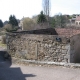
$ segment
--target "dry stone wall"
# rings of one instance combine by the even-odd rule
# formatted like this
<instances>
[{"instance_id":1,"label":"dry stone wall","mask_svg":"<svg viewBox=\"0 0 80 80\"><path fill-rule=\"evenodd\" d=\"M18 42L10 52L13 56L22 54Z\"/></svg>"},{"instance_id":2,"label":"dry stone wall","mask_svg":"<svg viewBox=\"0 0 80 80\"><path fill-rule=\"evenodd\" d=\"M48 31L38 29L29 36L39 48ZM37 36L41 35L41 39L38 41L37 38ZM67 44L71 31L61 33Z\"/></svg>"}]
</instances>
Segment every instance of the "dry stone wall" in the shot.
<instances>
[{"instance_id":1,"label":"dry stone wall","mask_svg":"<svg viewBox=\"0 0 80 80\"><path fill-rule=\"evenodd\" d=\"M7 41L6 39L7 43L7 49L9 54L14 57L28 60L34 60L43 61L47 61L62 62L69 62L70 60L70 51L69 53L70 49L70 44L68 39L64 37L59 36L57 35L58 36L50 35L38 35L34 34L18 33L10 33L6 34L7 36ZM56 38L61 38L61 41L57 41Z\"/></svg>"}]
</instances>

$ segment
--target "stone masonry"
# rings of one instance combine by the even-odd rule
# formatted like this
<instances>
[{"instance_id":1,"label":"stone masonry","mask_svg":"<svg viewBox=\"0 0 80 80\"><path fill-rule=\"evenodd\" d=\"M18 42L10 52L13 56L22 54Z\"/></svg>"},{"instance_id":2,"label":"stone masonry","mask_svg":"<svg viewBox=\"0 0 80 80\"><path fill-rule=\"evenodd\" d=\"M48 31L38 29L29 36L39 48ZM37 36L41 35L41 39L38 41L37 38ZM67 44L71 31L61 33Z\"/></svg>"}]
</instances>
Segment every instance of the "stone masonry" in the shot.
<instances>
[{"instance_id":1,"label":"stone masonry","mask_svg":"<svg viewBox=\"0 0 80 80\"><path fill-rule=\"evenodd\" d=\"M7 49L9 54L13 57L24 59L29 60L45 61L49 61L60 62L69 62L70 60L70 44L69 40L65 37L63 37L56 35L57 36L51 35L41 35L43 34L39 35L35 34L29 34L23 33L17 32L19 33L10 33L6 34L7 40L6 38L7 44ZM60 38L60 41L57 40L57 38Z\"/></svg>"}]
</instances>

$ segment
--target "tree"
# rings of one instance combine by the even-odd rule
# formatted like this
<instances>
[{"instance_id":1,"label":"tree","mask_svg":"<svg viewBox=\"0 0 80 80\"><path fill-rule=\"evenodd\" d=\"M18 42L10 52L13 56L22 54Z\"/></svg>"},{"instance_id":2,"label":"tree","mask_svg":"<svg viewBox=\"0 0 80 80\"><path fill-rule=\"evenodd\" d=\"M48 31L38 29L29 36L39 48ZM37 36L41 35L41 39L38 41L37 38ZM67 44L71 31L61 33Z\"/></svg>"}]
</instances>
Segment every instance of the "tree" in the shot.
<instances>
[{"instance_id":1,"label":"tree","mask_svg":"<svg viewBox=\"0 0 80 80\"><path fill-rule=\"evenodd\" d=\"M10 31L17 31L19 29L18 24L18 22L15 16L13 15L12 14L9 18L9 24L11 24L12 30L10 27L9 31L8 28L5 30L12 32Z\"/></svg>"},{"instance_id":2,"label":"tree","mask_svg":"<svg viewBox=\"0 0 80 80\"><path fill-rule=\"evenodd\" d=\"M48 21L49 21L50 9L50 0L42 0L43 2L43 11L46 16Z\"/></svg>"},{"instance_id":3,"label":"tree","mask_svg":"<svg viewBox=\"0 0 80 80\"><path fill-rule=\"evenodd\" d=\"M65 27L68 21L68 17L67 19L66 16L61 14L60 15L56 15L54 16L56 27Z\"/></svg>"},{"instance_id":4,"label":"tree","mask_svg":"<svg viewBox=\"0 0 80 80\"><path fill-rule=\"evenodd\" d=\"M60 23L61 23L60 25L63 29L66 25L67 21L65 16L63 15L61 15L60 18L61 19Z\"/></svg>"},{"instance_id":5,"label":"tree","mask_svg":"<svg viewBox=\"0 0 80 80\"><path fill-rule=\"evenodd\" d=\"M43 12L42 10L39 16L38 14L38 18L37 22L39 23L43 23L47 21L46 17L45 16L43 13Z\"/></svg>"},{"instance_id":6,"label":"tree","mask_svg":"<svg viewBox=\"0 0 80 80\"><path fill-rule=\"evenodd\" d=\"M9 23L9 21L5 21L4 24L4 26Z\"/></svg>"},{"instance_id":7,"label":"tree","mask_svg":"<svg viewBox=\"0 0 80 80\"><path fill-rule=\"evenodd\" d=\"M52 27L56 27L56 22L54 18L51 18L50 20L50 24Z\"/></svg>"},{"instance_id":8,"label":"tree","mask_svg":"<svg viewBox=\"0 0 80 80\"><path fill-rule=\"evenodd\" d=\"M3 23L1 19L0 21L0 28L4 27L3 26Z\"/></svg>"},{"instance_id":9,"label":"tree","mask_svg":"<svg viewBox=\"0 0 80 80\"><path fill-rule=\"evenodd\" d=\"M65 15L60 14L56 15L52 17L50 17L50 25L53 27L63 27L61 28L66 27L67 27L67 25L69 22L69 17L66 15Z\"/></svg>"},{"instance_id":10,"label":"tree","mask_svg":"<svg viewBox=\"0 0 80 80\"><path fill-rule=\"evenodd\" d=\"M13 25L11 26L18 26L18 22L15 16L13 15L12 14L9 18L9 23Z\"/></svg>"}]
</instances>

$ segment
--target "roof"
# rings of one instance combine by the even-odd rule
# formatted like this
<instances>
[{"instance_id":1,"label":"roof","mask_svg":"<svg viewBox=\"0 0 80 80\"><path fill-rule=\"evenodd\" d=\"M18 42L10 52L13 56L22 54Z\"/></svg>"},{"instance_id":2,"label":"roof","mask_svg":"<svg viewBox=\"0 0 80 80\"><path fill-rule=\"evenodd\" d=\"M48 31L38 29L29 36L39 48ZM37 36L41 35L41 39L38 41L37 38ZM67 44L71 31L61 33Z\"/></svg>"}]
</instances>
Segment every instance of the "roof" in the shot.
<instances>
[{"instance_id":1,"label":"roof","mask_svg":"<svg viewBox=\"0 0 80 80\"><path fill-rule=\"evenodd\" d=\"M80 29L70 28L55 28L55 29L58 34L58 35L62 35L68 38L75 35L80 34Z\"/></svg>"},{"instance_id":2,"label":"roof","mask_svg":"<svg viewBox=\"0 0 80 80\"><path fill-rule=\"evenodd\" d=\"M21 33L34 34L40 34L53 35L57 35L57 33L55 29L53 28L48 28L44 29L40 29L36 30L24 31L12 32L10 33Z\"/></svg>"}]
</instances>

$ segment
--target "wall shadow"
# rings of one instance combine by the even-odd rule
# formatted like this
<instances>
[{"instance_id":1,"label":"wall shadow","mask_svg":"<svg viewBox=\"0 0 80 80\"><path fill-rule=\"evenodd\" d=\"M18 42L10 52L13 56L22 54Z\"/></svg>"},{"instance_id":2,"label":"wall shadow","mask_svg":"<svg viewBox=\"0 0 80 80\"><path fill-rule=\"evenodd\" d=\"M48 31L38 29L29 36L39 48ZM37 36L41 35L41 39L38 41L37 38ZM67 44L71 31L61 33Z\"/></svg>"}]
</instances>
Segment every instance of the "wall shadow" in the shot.
<instances>
[{"instance_id":1,"label":"wall shadow","mask_svg":"<svg viewBox=\"0 0 80 80\"><path fill-rule=\"evenodd\" d=\"M12 60L10 55L5 51L0 51L0 80L28 80L24 78L31 77L35 77L37 75L31 74L23 74L20 68L21 67L10 67L12 64Z\"/></svg>"}]
</instances>

